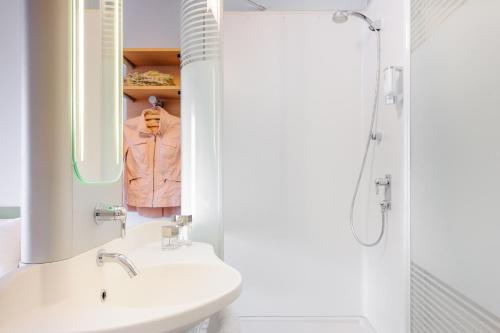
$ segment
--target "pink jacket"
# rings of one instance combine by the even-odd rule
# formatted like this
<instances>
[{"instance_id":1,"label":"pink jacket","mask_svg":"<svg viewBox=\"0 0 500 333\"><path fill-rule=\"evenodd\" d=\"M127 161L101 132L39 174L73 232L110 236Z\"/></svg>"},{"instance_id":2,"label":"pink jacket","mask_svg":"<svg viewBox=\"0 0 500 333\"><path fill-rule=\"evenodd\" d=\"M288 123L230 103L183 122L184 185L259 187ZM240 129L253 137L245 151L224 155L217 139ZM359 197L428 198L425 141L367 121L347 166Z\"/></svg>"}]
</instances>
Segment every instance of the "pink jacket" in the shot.
<instances>
[{"instance_id":1,"label":"pink jacket","mask_svg":"<svg viewBox=\"0 0 500 333\"><path fill-rule=\"evenodd\" d=\"M140 116L127 120L124 127L124 146L125 166L124 176L127 205L141 207L176 207L181 205L181 198L180 131L180 119L167 113L165 110L161 109L160 118L160 126L156 135L147 128L144 117L145 109Z\"/></svg>"}]
</instances>

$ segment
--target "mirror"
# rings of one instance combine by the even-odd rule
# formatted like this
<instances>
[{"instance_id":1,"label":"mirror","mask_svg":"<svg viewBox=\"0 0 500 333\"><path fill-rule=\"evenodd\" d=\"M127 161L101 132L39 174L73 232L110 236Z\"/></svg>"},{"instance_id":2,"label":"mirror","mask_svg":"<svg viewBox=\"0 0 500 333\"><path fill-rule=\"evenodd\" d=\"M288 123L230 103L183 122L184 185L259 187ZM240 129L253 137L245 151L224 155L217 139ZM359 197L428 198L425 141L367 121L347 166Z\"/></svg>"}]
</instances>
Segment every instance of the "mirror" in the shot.
<instances>
[{"instance_id":1,"label":"mirror","mask_svg":"<svg viewBox=\"0 0 500 333\"><path fill-rule=\"evenodd\" d=\"M117 181L121 177L122 167L122 30L121 24L122 12L122 0L72 0L72 121L73 161L75 174L79 180L85 183L108 183Z\"/></svg>"},{"instance_id":2,"label":"mirror","mask_svg":"<svg viewBox=\"0 0 500 333\"><path fill-rule=\"evenodd\" d=\"M220 108L221 104L220 21L222 5L220 0L174 0L164 1L142 0L127 0L124 4L124 47L123 54L126 70L123 92L126 99L124 105L124 143L123 147L124 169L124 204L128 210L127 221L129 225L146 222L153 218L165 221L173 220L175 215L192 215L193 239L213 244L218 254L222 248L220 193Z\"/></svg>"},{"instance_id":3,"label":"mirror","mask_svg":"<svg viewBox=\"0 0 500 333\"><path fill-rule=\"evenodd\" d=\"M128 211L127 222L147 221L151 218L173 219L175 215L181 214L181 168L181 152L183 148L181 139L181 76L180 23L181 0L175 0L155 2L141 0L124 2L124 42L123 57L125 70L123 92L124 96L123 151L124 168L123 175L124 204Z\"/></svg>"}]
</instances>

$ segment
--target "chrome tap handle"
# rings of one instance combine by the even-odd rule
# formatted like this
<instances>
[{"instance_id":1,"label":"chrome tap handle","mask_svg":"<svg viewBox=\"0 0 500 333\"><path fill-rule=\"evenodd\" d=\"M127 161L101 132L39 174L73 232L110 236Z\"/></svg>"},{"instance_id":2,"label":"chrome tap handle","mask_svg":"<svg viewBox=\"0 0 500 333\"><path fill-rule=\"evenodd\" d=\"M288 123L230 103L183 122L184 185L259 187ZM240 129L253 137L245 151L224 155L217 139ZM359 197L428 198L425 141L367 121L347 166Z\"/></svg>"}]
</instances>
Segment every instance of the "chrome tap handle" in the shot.
<instances>
[{"instance_id":1,"label":"chrome tap handle","mask_svg":"<svg viewBox=\"0 0 500 333\"><path fill-rule=\"evenodd\" d=\"M117 221L121 223L121 236L125 238L126 232L126 225L127 211L124 207L116 206L107 206L103 204L98 204L94 210L94 220L97 225L102 225L106 221Z\"/></svg>"}]
</instances>

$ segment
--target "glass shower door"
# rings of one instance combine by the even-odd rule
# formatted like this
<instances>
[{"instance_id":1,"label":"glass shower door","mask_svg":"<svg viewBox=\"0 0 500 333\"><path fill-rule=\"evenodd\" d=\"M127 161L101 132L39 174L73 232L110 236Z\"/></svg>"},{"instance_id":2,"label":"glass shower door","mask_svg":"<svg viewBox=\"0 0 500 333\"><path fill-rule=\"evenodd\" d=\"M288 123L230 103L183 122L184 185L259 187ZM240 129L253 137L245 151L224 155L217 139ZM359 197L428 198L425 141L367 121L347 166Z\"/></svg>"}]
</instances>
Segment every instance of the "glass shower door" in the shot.
<instances>
[{"instance_id":1,"label":"glass shower door","mask_svg":"<svg viewBox=\"0 0 500 333\"><path fill-rule=\"evenodd\" d=\"M500 332L500 219L498 211L500 199L500 57L500 2L496 0L412 0L411 142L411 238L412 243L411 296L411 332L479 332Z\"/></svg>"}]
</instances>

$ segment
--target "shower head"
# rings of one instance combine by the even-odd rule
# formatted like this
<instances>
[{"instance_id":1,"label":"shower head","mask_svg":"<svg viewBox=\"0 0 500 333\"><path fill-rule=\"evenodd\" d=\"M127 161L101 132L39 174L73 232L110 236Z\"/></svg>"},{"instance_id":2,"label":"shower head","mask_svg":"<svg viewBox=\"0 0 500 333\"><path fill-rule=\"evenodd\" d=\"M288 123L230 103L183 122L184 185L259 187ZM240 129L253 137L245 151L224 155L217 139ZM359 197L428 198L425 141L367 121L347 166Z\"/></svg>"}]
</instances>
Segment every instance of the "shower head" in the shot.
<instances>
[{"instance_id":1,"label":"shower head","mask_svg":"<svg viewBox=\"0 0 500 333\"><path fill-rule=\"evenodd\" d=\"M365 21L368 25L370 30L373 31L379 31L381 30L380 25L378 22L373 21L365 15L361 13L353 11L343 10L341 10L334 13L332 19L335 23L339 23L339 24L347 22L350 16L354 16L359 18Z\"/></svg>"},{"instance_id":2,"label":"shower head","mask_svg":"<svg viewBox=\"0 0 500 333\"><path fill-rule=\"evenodd\" d=\"M347 22L349 17L348 11L338 11L334 13L332 19L335 23L341 24Z\"/></svg>"}]
</instances>

